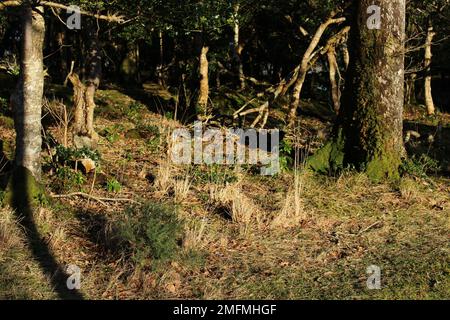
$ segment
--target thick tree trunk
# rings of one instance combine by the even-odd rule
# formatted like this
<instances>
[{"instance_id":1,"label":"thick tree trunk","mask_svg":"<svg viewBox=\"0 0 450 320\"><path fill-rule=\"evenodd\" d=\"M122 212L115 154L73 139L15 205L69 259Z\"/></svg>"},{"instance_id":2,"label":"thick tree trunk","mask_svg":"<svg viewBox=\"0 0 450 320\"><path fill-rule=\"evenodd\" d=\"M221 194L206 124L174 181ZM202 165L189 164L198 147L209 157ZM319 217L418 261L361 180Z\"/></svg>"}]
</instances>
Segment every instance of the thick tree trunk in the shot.
<instances>
[{"instance_id":1,"label":"thick tree trunk","mask_svg":"<svg viewBox=\"0 0 450 320\"><path fill-rule=\"evenodd\" d=\"M399 175L399 168L404 151L402 135L402 118L404 98L404 49L405 27L405 0L381 0L377 2L382 10L381 29L370 30L367 26L367 8L372 4L372 0L359 0L354 3L353 23L351 28L349 41L350 57L350 63L343 100L334 134L334 140L328 144L307 162L311 168L319 171L336 170L350 165L361 171L365 171L373 181L379 181L383 179L397 179Z\"/></svg>"},{"instance_id":2,"label":"thick tree trunk","mask_svg":"<svg viewBox=\"0 0 450 320\"><path fill-rule=\"evenodd\" d=\"M200 76L199 95L198 100L197 114L199 118L207 115L207 110L209 94L209 65L207 57L207 54L210 48L204 45L203 45L201 49L200 58L199 70Z\"/></svg>"},{"instance_id":3,"label":"thick tree trunk","mask_svg":"<svg viewBox=\"0 0 450 320\"><path fill-rule=\"evenodd\" d=\"M36 180L40 180L41 174L41 146L42 142L41 131L41 113L44 84L43 59L43 48L45 32L45 23L43 15L43 7L39 6L33 8L28 5L24 7L24 13L22 18L23 24L23 43L21 65L21 73L16 96L14 100L15 114L16 140L15 162L16 166L28 169L32 174Z\"/></svg>"},{"instance_id":4,"label":"thick tree trunk","mask_svg":"<svg viewBox=\"0 0 450 320\"><path fill-rule=\"evenodd\" d=\"M424 64L426 74L424 84L425 103L428 115L435 115L435 108L432 95L432 87L431 80L432 82L431 72L432 50L432 43L435 33L432 26L430 26L427 31L427 34L425 46L425 66Z\"/></svg>"},{"instance_id":5,"label":"thick tree trunk","mask_svg":"<svg viewBox=\"0 0 450 320\"><path fill-rule=\"evenodd\" d=\"M294 85L293 93L290 105L290 109L288 114L287 121L289 126L293 126L295 122L297 113L297 109L299 105L301 97L301 94L306 77L308 71L310 66L309 64L312 58L312 56L324 33L329 26L333 24L344 22L346 18L339 18L335 19L334 17L337 13L332 13L328 19L323 23L319 27L313 37L306 51L303 56L300 66L299 73Z\"/></svg>"}]
</instances>

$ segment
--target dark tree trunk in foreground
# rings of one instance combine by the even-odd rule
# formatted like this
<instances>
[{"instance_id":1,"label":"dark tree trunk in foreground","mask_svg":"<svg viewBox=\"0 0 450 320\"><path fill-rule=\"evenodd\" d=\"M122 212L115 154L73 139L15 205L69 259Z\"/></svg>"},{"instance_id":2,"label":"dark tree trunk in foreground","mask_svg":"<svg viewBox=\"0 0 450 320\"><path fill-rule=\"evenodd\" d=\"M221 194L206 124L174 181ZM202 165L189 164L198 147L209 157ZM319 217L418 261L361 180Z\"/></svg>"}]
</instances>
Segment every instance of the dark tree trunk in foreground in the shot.
<instances>
[{"instance_id":1,"label":"dark tree trunk in foreground","mask_svg":"<svg viewBox=\"0 0 450 320\"><path fill-rule=\"evenodd\" d=\"M23 27L23 44L21 62L21 73L17 89L14 100L16 136L16 142L15 163L17 167L26 168L31 172L35 179L39 180L41 176L41 146L42 142L41 133L41 114L44 83L43 60L43 47L45 31L45 24L43 14L43 7L37 7L25 6L22 19Z\"/></svg>"},{"instance_id":2,"label":"dark tree trunk in foreground","mask_svg":"<svg viewBox=\"0 0 450 320\"><path fill-rule=\"evenodd\" d=\"M313 169L319 171L327 171L340 169L347 166L353 166L357 169L366 172L371 179L375 181L398 178L401 159L404 153L402 134L402 117L404 98L404 49L405 27L405 0L382 0L377 2L381 9L381 29L368 29L367 22L369 15L366 10L373 4L373 0L356 0L354 4L354 10L349 42L350 56L350 64L346 86L333 140L309 160L309 166Z\"/></svg>"}]
</instances>

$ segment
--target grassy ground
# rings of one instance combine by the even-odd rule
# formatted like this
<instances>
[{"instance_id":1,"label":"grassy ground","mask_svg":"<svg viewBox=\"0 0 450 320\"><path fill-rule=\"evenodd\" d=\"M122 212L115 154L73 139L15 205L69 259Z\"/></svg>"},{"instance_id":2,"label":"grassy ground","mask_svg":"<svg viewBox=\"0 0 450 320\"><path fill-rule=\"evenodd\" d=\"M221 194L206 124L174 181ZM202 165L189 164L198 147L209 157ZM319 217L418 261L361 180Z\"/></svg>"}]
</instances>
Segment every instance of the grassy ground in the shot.
<instances>
[{"instance_id":1,"label":"grassy ground","mask_svg":"<svg viewBox=\"0 0 450 320\"><path fill-rule=\"evenodd\" d=\"M253 167L195 166L176 166L168 160L169 134L179 123L148 111L147 107L114 89L98 93L97 130L101 136L96 172L87 174L74 170L72 159L80 156L60 152L56 162L53 141L63 141L63 125L47 119L48 147L45 153L45 184L51 196L81 192L96 196L90 199L74 195L61 198L50 197L40 200L41 205L33 217L42 241L61 267L73 264L81 268L81 292L84 298L99 299L160 299L164 298L213 299L450 299L449 231L450 197L450 180L442 175L426 175L435 166L425 161L412 162L402 180L394 184L372 185L364 175L348 172L335 177L314 176L301 170L288 170L275 177L262 177ZM0 298L12 299L23 298L38 299L59 298L54 279L43 261L30 250L29 236L14 212L4 206L0 214ZM381 290L368 290L366 283L370 264L381 267ZM14 132L11 126L2 126L0 137L4 145L5 156L12 157ZM317 121L306 117L303 123L307 132L317 136ZM317 143L316 138L307 143Z\"/></svg>"}]
</instances>

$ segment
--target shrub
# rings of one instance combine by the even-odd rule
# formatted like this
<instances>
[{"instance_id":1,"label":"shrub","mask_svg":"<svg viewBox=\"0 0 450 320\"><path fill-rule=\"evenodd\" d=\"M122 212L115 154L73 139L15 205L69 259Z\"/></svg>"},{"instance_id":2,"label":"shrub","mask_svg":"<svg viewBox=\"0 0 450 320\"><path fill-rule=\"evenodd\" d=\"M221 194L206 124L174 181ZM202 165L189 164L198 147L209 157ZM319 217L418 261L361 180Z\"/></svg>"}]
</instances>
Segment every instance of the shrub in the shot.
<instances>
[{"instance_id":1,"label":"shrub","mask_svg":"<svg viewBox=\"0 0 450 320\"><path fill-rule=\"evenodd\" d=\"M122 220L117 222L116 238L119 248L136 263L142 265L147 265L150 259L162 262L170 259L177 253L182 234L183 226L177 215L175 207L161 205L152 203L145 204L131 207L126 210Z\"/></svg>"}]
</instances>

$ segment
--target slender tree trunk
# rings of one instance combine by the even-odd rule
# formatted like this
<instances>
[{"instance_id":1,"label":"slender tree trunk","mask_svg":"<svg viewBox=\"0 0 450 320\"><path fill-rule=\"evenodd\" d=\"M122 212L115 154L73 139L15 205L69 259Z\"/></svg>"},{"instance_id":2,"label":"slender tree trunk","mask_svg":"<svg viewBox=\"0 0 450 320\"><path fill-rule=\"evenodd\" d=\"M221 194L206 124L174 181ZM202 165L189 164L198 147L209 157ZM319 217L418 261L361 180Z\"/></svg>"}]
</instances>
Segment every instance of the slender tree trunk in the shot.
<instances>
[{"instance_id":1,"label":"slender tree trunk","mask_svg":"<svg viewBox=\"0 0 450 320\"><path fill-rule=\"evenodd\" d=\"M133 83L138 80L138 51L137 44L129 43L127 46L127 50L126 55L122 62L120 67L122 76L126 84Z\"/></svg>"},{"instance_id":2,"label":"slender tree trunk","mask_svg":"<svg viewBox=\"0 0 450 320\"><path fill-rule=\"evenodd\" d=\"M165 87L165 81L163 73L164 65L164 40L162 31L158 31L159 47L159 62L156 68L156 74L158 82L158 84Z\"/></svg>"},{"instance_id":3,"label":"slender tree trunk","mask_svg":"<svg viewBox=\"0 0 450 320\"><path fill-rule=\"evenodd\" d=\"M243 45L240 44L240 26L239 21L237 18L239 11L239 4L237 4L234 9L235 13L234 26L234 35L233 39L234 49L234 54L237 68L239 84L240 85L240 89L245 89L245 78L242 60L242 55Z\"/></svg>"},{"instance_id":4,"label":"slender tree trunk","mask_svg":"<svg viewBox=\"0 0 450 320\"><path fill-rule=\"evenodd\" d=\"M209 65L208 61L207 56L209 49L206 45L203 45L201 49L200 58L199 70L200 76L200 83L199 90L198 107L197 114L200 118L203 116L207 115L207 110L209 94L209 76L208 78L209 70Z\"/></svg>"},{"instance_id":5,"label":"slender tree trunk","mask_svg":"<svg viewBox=\"0 0 450 320\"><path fill-rule=\"evenodd\" d=\"M95 93L98 88L100 84L102 69L102 61L100 49L100 44L97 29L94 27L88 31L88 61L87 76L85 80L86 86L86 94L87 114L86 125L88 132L89 136L93 137L95 133L93 125L94 121L95 97Z\"/></svg>"},{"instance_id":6,"label":"slender tree trunk","mask_svg":"<svg viewBox=\"0 0 450 320\"><path fill-rule=\"evenodd\" d=\"M366 173L374 181L379 181L385 179L399 179L399 168L404 151L402 135L402 123L404 96L404 50L405 28L405 0L381 0L377 3L382 9L381 28L372 30L367 27L367 8L373 4L371 0L361 0L353 2L353 20L349 39L350 63L343 100L334 134L334 139L308 161L310 168L320 171L324 171L340 169L350 165Z\"/></svg>"},{"instance_id":7,"label":"slender tree trunk","mask_svg":"<svg viewBox=\"0 0 450 320\"><path fill-rule=\"evenodd\" d=\"M64 77L66 76L68 71L67 62L67 58L66 49L64 48L65 42L65 34L63 30L59 29L57 33L56 36L56 40L58 47L59 52L57 57L60 70L61 74L60 79L62 81L64 81ZM58 26L58 28L61 28L61 26Z\"/></svg>"},{"instance_id":8,"label":"slender tree trunk","mask_svg":"<svg viewBox=\"0 0 450 320\"><path fill-rule=\"evenodd\" d=\"M41 174L41 146L42 142L41 131L41 113L44 84L43 59L43 48L45 32L45 23L43 15L44 10L42 6L38 6L33 8L29 5L25 5L22 19L23 27L23 41L21 65L21 73L16 96L14 100L15 108L16 143L15 160L16 166L28 169L32 174L36 180L40 180Z\"/></svg>"},{"instance_id":9,"label":"slender tree trunk","mask_svg":"<svg viewBox=\"0 0 450 320\"><path fill-rule=\"evenodd\" d=\"M416 103L415 90L415 83L417 75L416 73L412 73L407 77L405 89L405 104L408 105L414 104Z\"/></svg>"},{"instance_id":10,"label":"slender tree trunk","mask_svg":"<svg viewBox=\"0 0 450 320\"><path fill-rule=\"evenodd\" d=\"M347 39L343 44L342 48L344 64L345 66L345 70L347 70L350 62L350 57L347 45Z\"/></svg>"},{"instance_id":11,"label":"slender tree trunk","mask_svg":"<svg viewBox=\"0 0 450 320\"><path fill-rule=\"evenodd\" d=\"M434 37L436 33L433 31L433 27L431 25L427 30L427 34L425 46L425 65L424 65L426 73L424 84L425 102L426 107L428 115L435 115L435 108L432 95L432 81L431 72L432 50L432 42Z\"/></svg>"},{"instance_id":12,"label":"slender tree trunk","mask_svg":"<svg viewBox=\"0 0 450 320\"><path fill-rule=\"evenodd\" d=\"M100 81L102 69L100 48L98 34L95 24L91 21L87 23L86 32L84 36L85 40L88 44L87 49L87 59L85 71L85 79L83 85L76 74L72 74L69 78L74 86L74 105L75 109L74 116L74 123L73 127L74 143L77 148L86 147L95 148L98 141L98 135L94 129L95 94L100 84Z\"/></svg>"},{"instance_id":13,"label":"slender tree trunk","mask_svg":"<svg viewBox=\"0 0 450 320\"><path fill-rule=\"evenodd\" d=\"M327 57L329 66L329 77L331 88L331 95L334 109L337 114L340 107L340 96L341 98L340 83L336 80L338 75L340 79L339 68L336 57L336 50L334 46L333 46L328 49L327 53Z\"/></svg>"},{"instance_id":14,"label":"slender tree trunk","mask_svg":"<svg viewBox=\"0 0 450 320\"><path fill-rule=\"evenodd\" d=\"M295 122L297 113L297 109L299 105L301 97L301 94L308 70L309 70L309 64L312 58L312 56L324 33L329 26L333 24L344 22L346 18L339 18L335 19L334 16L337 14L333 12L327 20L319 26L311 41L309 46L303 56L300 66L299 73L294 85L293 93L290 105L290 109L288 114L287 121L289 126L293 126Z\"/></svg>"}]
</instances>

